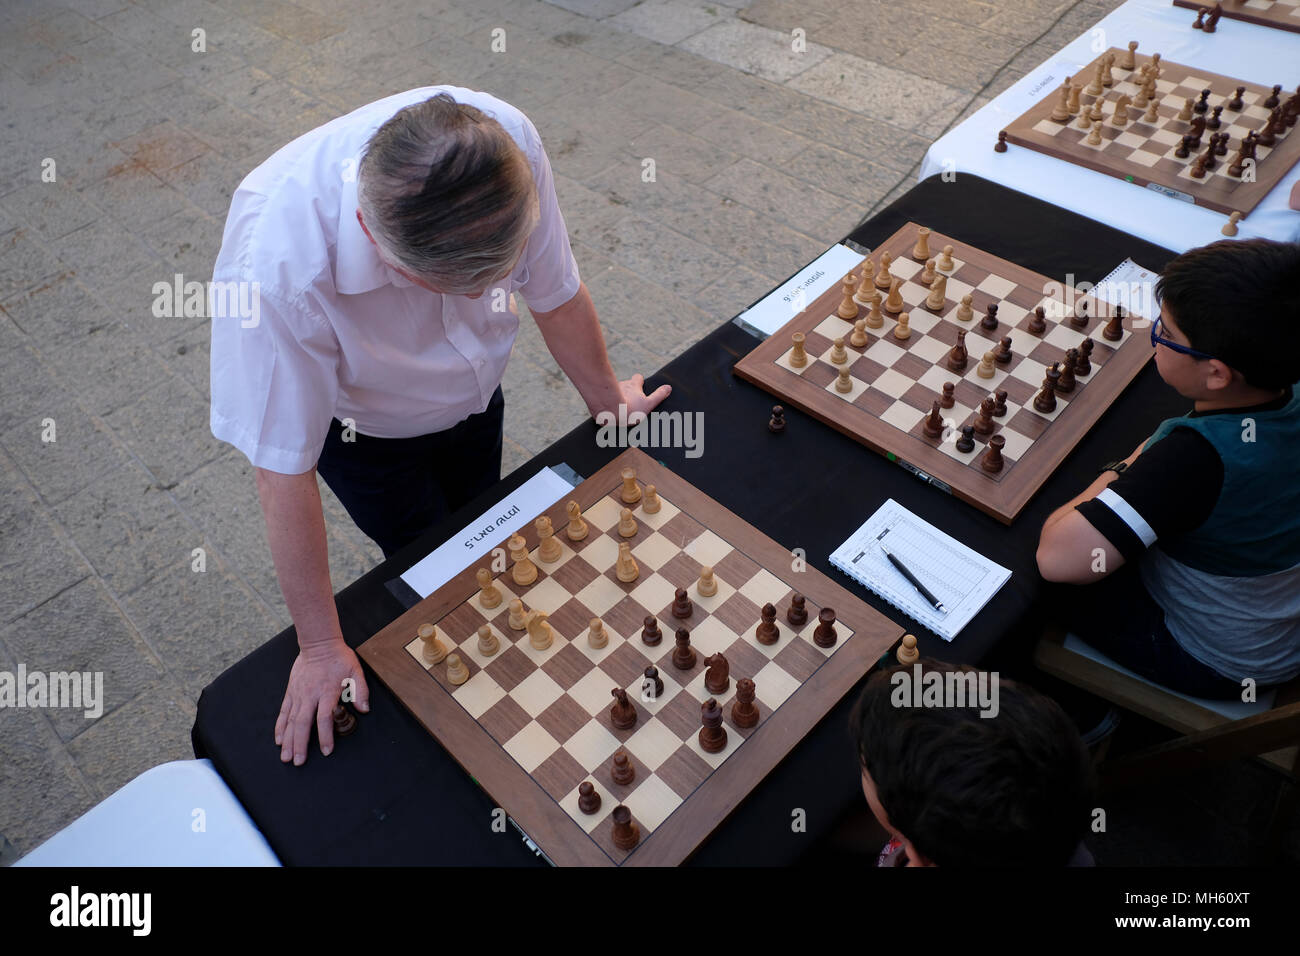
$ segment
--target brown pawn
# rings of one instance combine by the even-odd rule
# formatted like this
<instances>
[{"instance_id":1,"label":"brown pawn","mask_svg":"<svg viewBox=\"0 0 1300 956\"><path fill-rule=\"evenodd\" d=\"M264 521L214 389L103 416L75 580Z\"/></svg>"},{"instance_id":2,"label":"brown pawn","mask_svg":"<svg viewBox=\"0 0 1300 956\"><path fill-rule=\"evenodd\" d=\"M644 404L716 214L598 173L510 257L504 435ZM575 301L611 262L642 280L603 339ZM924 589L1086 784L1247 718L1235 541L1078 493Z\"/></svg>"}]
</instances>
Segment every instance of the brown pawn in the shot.
<instances>
[{"instance_id":1,"label":"brown pawn","mask_svg":"<svg viewBox=\"0 0 1300 956\"><path fill-rule=\"evenodd\" d=\"M1010 336L1005 336L1000 339L999 344L994 352L994 360L999 364L1009 364L1013 356L1012 349L1012 341Z\"/></svg>"},{"instance_id":2,"label":"brown pawn","mask_svg":"<svg viewBox=\"0 0 1300 956\"><path fill-rule=\"evenodd\" d=\"M1007 404L1008 392L1004 389L998 389L994 394L995 401L993 413L993 418L1003 418L1007 413Z\"/></svg>"},{"instance_id":3,"label":"brown pawn","mask_svg":"<svg viewBox=\"0 0 1300 956\"><path fill-rule=\"evenodd\" d=\"M1060 376L1054 386L1055 390L1060 393L1065 394L1073 391L1076 385L1074 374L1074 368L1077 358L1077 350L1072 348L1067 353L1065 362L1060 365Z\"/></svg>"},{"instance_id":4,"label":"brown pawn","mask_svg":"<svg viewBox=\"0 0 1300 956\"><path fill-rule=\"evenodd\" d=\"M625 750L621 748L614 753L612 762L611 777L614 783L621 786L625 786L633 782L635 778L635 768Z\"/></svg>"},{"instance_id":5,"label":"brown pawn","mask_svg":"<svg viewBox=\"0 0 1300 956\"><path fill-rule=\"evenodd\" d=\"M987 397L982 400L973 425L975 432L981 435L990 435L994 429L994 424L992 418L994 406L994 399Z\"/></svg>"},{"instance_id":6,"label":"brown pawn","mask_svg":"<svg viewBox=\"0 0 1300 956\"><path fill-rule=\"evenodd\" d=\"M704 659L704 663L707 668L705 679L705 689L712 694L723 694L730 688L729 665L725 656L720 653L716 653Z\"/></svg>"},{"instance_id":7,"label":"brown pawn","mask_svg":"<svg viewBox=\"0 0 1300 956\"><path fill-rule=\"evenodd\" d=\"M785 428L785 421L782 405L775 405L772 409L768 425L769 431L776 433L782 433Z\"/></svg>"},{"instance_id":8,"label":"brown pawn","mask_svg":"<svg viewBox=\"0 0 1300 956\"><path fill-rule=\"evenodd\" d=\"M1217 28L1217 24L1222 14L1222 7L1220 3L1216 3L1214 7L1210 10L1209 15L1203 27L1204 33L1214 33Z\"/></svg>"},{"instance_id":9,"label":"brown pawn","mask_svg":"<svg viewBox=\"0 0 1300 956\"><path fill-rule=\"evenodd\" d=\"M754 681L748 678L737 679L736 690L736 695L732 708L731 715L732 723L738 728L747 729L756 725L759 718L758 708L754 701L756 689Z\"/></svg>"},{"instance_id":10,"label":"brown pawn","mask_svg":"<svg viewBox=\"0 0 1300 956\"><path fill-rule=\"evenodd\" d=\"M689 632L684 628L678 628L676 632L676 645L672 657L672 662L679 670L689 670L696 664L696 653L690 645Z\"/></svg>"},{"instance_id":11,"label":"brown pawn","mask_svg":"<svg viewBox=\"0 0 1300 956\"><path fill-rule=\"evenodd\" d=\"M788 623L794 627L802 627L807 621L806 601L804 595L797 592L792 595L790 608L787 611L786 615Z\"/></svg>"},{"instance_id":12,"label":"brown pawn","mask_svg":"<svg viewBox=\"0 0 1300 956\"><path fill-rule=\"evenodd\" d=\"M993 146L995 152L1002 153L1006 152L1008 148L1006 140L1007 140L1007 133L1005 130L999 132L997 141L994 147Z\"/></svg>"},{"instance_id":13,"label":"brown pawn","mask_svg":"<svg viewBox=\"0 0 1300 956\"><path fill-rule=\"evenodd\" d=\"M1208 155L1204 154L1198 156L1191 166L1189 173L1192 178L1201 179L1205 177ZM1212 152L1213 145L1209 148Z\"/></svg>"},{"instance_id":14,"label":"brown pawn","mask_svg":"<svg viewBox=\"0 0 1300 956\"><path fill-rule=\"evenodd\" d=\"M779 629L775 622L776 608L770 603L766 603L761 610L761 622L757 627L755 636L759 643L769 646L776 643L779 637ZM802 595L797 595L800 599L802 612L806 620L806 610L802 610ZM792 612L794 607L792 603Z\"/></svg>"},{"instance_id":15,"label":"brown pawn","mask_svg":"<svg viewBox=\"0 0 1300 956\"><path fill-rule=\"evenodd\" d=\"M1212 91L1208 88L1202 90L1199 96L1199 100L1194 104L1193 109L1194 113L1199 114L1205 114L1209 109L1208 99Z\"/></svg>"},{"instance_id":16,"label":"brown pawn","mask_svg":"<svg viewBox=\"0 0 1300 956\"><path fill-rule=\"evenodd\" d=\"M1070 324L1077 328L1081 329L1086 327L1089 321L1087 302L1087 298L1080 298L1074 312L1070 319Z\"/></svg>"},{"instance_id":17,"label":"brown pawn","mask_svg":"<svg viewBox=\"0 0 1300 956\"><path fill-rule=\"evenodd\" d=\"M1045 414L1049 414L1055 410L1057 404L1055 394L1054 377L1051 373L1056 370L1054 365L1044 380L1040 391L1034 400L1034 409Z\"/></svg>"},{"instance_id":18,"label":"brown pawn","mask_svg":"<svg viewBox=\"0 0 1300 956\"><path fill-rule=\"evenodd\" d=\"M955 406L955 384L951 382L945 382L942 387L942 393L939 402L941 408L950 409Z\"/></svg>"},{"instance_id":19,"label":"brown pawn","mask_svg":"<svg viewBox=\"0 0 1300 956\"><path fill-rule=\"evenodd\" d=\"M1102 331L1102 337L1109 341L1119 341L1123 336L1122 312L1118 306L1115 313L1106 324Z\"/></svg>"},{"instance_id":20,"label":"brown pawn","mask_svg":"<svg viewBox=\"0 0 1300 956\"><path fill-rule=\"evenodd\" d=\"M1041 306L1037 306L1028 322L1028 331L1032 334L1040 334L1044 332L1046 327L1045 314L1045 309Z\"/></svg>"},{"instance_id":21,"label":"brown pawn","mask_svg":"<svg viewBox=\"0 0 1300 956\"><path fill-rule=\"evenodd\" d=\"M815 643L820 647L827 648L834 646L837 640L837 633L834 627L836 616L834 610L829 608L823 608L819 613L818 618L819 622L814 632L813 638Z\"/></svg>"},{"instance_id":22,"label":"brown pawn","mask_svg":"<svg viewBox=\"0 0 1300 956\"><path fill-rule=\"evenodd\" d=\"M333 729L336 736L345 737L349 735L355 730L357 721L354 715L340 703L335 705L332 712Z\"/></svg>"},{"instance_id":23,"label":"brown pawn","mask_svg":"<svg viewBox=\"0 0 1300 956\"><path fill-rule=\"evenodd\" d=\"M631 812L625 805L617 805L612 814L613 825L612 840L614 844L618 849L626 851L633 849L638 845L640 838L640 831L638 825L632 821Z\"/></svg>"},{"instance_id":24,"label":"brown pawn","mask_svg":"<svg viewBox=\"0 0 1300 956\"><path fill-rule=\"evenodd\" d=\"M1005 436L998 434L989 438L987 450L981 460L981 466L987 473L996 473L1002 470L1004 460L1002 454L1002 450L1005 445Z\"/></svg>"},{"instance_id":25,"label":"brown pawn","mask_svg":"<svg viewBox=\"0 0 1300 956\"><path fill-rule=\"evenodd\" d=\"M698 740L702 749L708 753L718 753L725 749L727 741L727 730L722 726L723 716L721 709L714 698L710 698L701 706L701 718L702 728L699 733Z\"/></svg>"},{"instance_id":26,"label":"brown pawn","mask_svg":"<svg viewBox=\"0 0 1300 956\"><path fill-rule=\"evenodd\" d=\"M1078 350L1078 354L1074 370L1076 376L1085 376L1090 374L1091 370L1090 355L1093 348L1093 342L1091 338L1087 338L1081 345Z\"/></svg>"},{"instance_id":27,"label":"brown pawn","mask_svg":"<svg viewBox=\"0 0 1300 956\"><path fill-rule=\"evenodd\" d=\"M1196 19L1192 25L1193 29L1204 29L1204 19L1209 11L1208 8L1202 7L1198 10Z\"/></svg>"},{"instance_id":28,"label":"brown pawn","mask_svg":"<svg viewBox=\"0 0 1300 956\"><path fill-rule=\"evenodd\" d=\"M1244 86L1237 86L1233 97L1228 100L1226 104L1227 108L1234 111L1239 111L1243 109L1244 105L1243 97L1246 89Z\"/></svg>"},{"instance_id":29,"label":"brown pawn","mask_svg":"<svg viewBox=\"0 0 1300 956\"><path fill-rule=\"evenodd\" d=\"M637 723L637 713L626 691L621 688L614 688L611 693L615 700L610 712L611 720L614 727L621 730L629 729Z\"/></svg>"},{"instance_id":30,"label":"brown pawn","mask_svg":"<svg viewBox=\"0 0 1300 956\"><path fill-rule=\"evenodd\" d=\"M958 329L956 335L956 343L948 354L946 363L949 370L960 373L966 369L969 361L965 341L966 333L964 329Z\"/></svg>"},{"instance_id":31,"label":"brown pawn","mask_svg":"<svg viewBox=\"0 0 1300 956\"><path fill-rule=\"evenodd\" d=\"M998 321L997 317L998 307L997 303L990 303L987 308L985 316L981 320L981 328L988 330L996 330L998 326Z\"/></svg>"},{"instance_id":32,"label":"brown pawn","mask_svg":"<svg viewBox=\"0 0 1300 956\"><path fill-rule=\"evenodd\" d=\"M1181 139L1179 145L1175 148L1174 155L1178 158L1188 158L1193 147L1193 137L1190 135L1184 135Z\"/></svg>"},{"instance_id":33,"label":"brown pawn","mask_svg":"<svg viewBox=\"0 0 1300 956\"><path fill-rule=\"evenodd\" d=\"M1282 89L1281 85L1273 85L1271 94L1261 104L1264 108L1271 109L1278 107L1280 102L1280 94Z\"/></svg>"},{"instance_id":34,"label":"brown pawn","mask_svg":"<svg viewBox=\"0 0 1300 956\"><path fill-rule=\"evenodd\" d=\"M643 624L642 641L649 646L656 646L662 641L662 634L657 620L652 614L645 617Z\"/></svg>"},{"instance_id":35,"label":"brown pawn","mask_svg":"<svg viewBox=\"0 0 1300 956\"><path fill-rule=\"evenodd\" d=\"M664 690L664 683L656 667L652 665L646 668L643 675L642 690L643 698L649 698L649 700L656 700L663 696Z\"/></svg>"},{"instance_id":36,"label":"brown pawn","mask_svg":"<svg viewBox=\"0 0 1300 956\"><path fill-rule=\"evenodd\" d=\"M1211 115L1207 118L1206 125L1209 130L1217 130L1221 128L1222 122L1220 117L1223 110L1223 105L1217 105L1212 108Z\"/></svg>"},{"instance_id":37,"label":"brown pawn","mask_svg":"<svg viewBox=\"0 0 1300 956\"><path fill-rule=\"evenodd\" d=\"M932 438L940 438L944 431L944 423L940 411L940 402L936 400L932 404L931 412L926 417L923 422L923 430L925 435Z\"/></svg>"},{"instance_id":38,"label":"brown pawn","mask_svg":"<svg viewBox=\"0 0 1300 956\"><path fill-rule=\"evenodd\" d=\"M578 791L579 795L578 806L581 812L588 815L592 815L599 811L602 802L599 793L595 792L594 784L589 781L584 781L579 786Z\"/></svg>"},{"instance_id":39,"label":"brown pawn","mask_svg":"<svg viewBox=\"0 0 1300 956\"><path fill-rule=\"evenodd\" d=\"M681 619L689 618L693 613L693 603L689 598L687 590L683 588L676 588L675 597L671 610L672 615L676 618Z\"/></svg>"},{"instance_id":40,"label":"brown pawn","mask_svg":"<svg viewBox=\"0 0 1300 956\"><path fill-rule=\"evenodd\" d=\"M968 453L973 450L975 446L974 433L974 426L970 425L963 425L961 429L961 437L956 440L955 445L957 451L963 453Z\"/></svg>"}]
</instances>

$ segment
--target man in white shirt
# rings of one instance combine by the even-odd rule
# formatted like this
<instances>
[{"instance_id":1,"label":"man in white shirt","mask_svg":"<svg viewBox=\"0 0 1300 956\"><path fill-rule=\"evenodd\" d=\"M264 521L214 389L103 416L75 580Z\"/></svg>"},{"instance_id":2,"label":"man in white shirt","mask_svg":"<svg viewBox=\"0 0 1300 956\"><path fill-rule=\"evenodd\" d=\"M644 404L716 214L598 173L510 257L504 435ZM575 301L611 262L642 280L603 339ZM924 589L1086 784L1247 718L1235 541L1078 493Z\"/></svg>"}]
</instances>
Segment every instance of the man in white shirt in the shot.
<instances>
[{"instance_id":1,"label":"man in white shirt","mask_svg":"<svg viewBox=\"0 0 1300 956\"><path fill-rule=\"evenodd\" d=\"M553 357L575 385L593 415L626 404L629 414L650 411L669 394L667 385L646 396L640 374L620 383L611 368L593 303L578 274L557 202L550 167L535 127L522 113L492 96L455 87L429 87L386 98L326 124L285 146L243 180L233 199L212 281L211 426L214 435L240 449L254 465L272 556L301 647L274 730L282 761L304 762L314 721L323 755L333 750L331 714L347 678L355 681L357 709L368 711L368 690L357 658L341 637L329 576L324 521L316 478L318 471L361 528L389 555L500 478L502 380L519 324L510 295L522 294Z\"/></svg>"}]
</instances>

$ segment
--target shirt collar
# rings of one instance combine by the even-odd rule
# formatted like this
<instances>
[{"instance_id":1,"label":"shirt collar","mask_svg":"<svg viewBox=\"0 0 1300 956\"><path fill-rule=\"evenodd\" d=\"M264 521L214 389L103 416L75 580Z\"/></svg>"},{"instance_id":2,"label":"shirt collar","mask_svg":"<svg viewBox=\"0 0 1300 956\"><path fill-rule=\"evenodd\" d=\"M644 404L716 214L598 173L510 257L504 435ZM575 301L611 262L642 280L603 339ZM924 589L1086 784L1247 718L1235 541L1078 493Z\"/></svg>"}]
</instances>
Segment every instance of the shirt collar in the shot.
<instances>
[{"instance_id":1,"label":"shirt collar","mask_svg":"<svg viewBox=\"0 0 1300 956\"><path fill-rule=\"evenodd\" d=\"M359 294L373 291L387 285L403 288L416 287L412 283L385 264L379 257L375 246L362 229L357 217L357 183L355 173L344 182L341 195L336 247L335 288L341 294Z\"/></svg>"}]
</instances>

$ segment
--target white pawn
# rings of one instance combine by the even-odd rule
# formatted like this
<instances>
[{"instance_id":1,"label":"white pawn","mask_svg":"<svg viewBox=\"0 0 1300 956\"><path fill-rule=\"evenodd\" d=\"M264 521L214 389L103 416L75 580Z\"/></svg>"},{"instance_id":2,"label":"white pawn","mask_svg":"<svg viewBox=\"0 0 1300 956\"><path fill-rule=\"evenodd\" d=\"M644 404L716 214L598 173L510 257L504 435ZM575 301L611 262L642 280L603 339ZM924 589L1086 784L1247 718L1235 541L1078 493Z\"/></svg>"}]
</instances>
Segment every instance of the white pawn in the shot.
<instances>
[{"instance_id":1,"label":"white pawn","mask_svg":"<svg viewBox=\"0 0 1300 956\"><path fill-rule=\"evenodd\" d=\"M596 649L604 648L608 642L608 638L604 630L603 623L599 618L592 618L590 623L588 635L588 643L591 648Z\"/></svg>"},{"instance_id":2,"label":"white pawn","mask_svg":"<svg viewBox=\"0 0 1300 956\"><path fill-rule=\"evenodd\" d=\"M495 655L499 649L499 641L489 625L485 624L479 628L477 633L478 639L478 650L481 655L485 657L490 657Z\"/></svg>"},{"instance_id":3,"label":"white pawn","mask_svg":"<svg viewBox=\"0 0 1300 956\"><path fill-rule=\"evenodd\" d=\"M561 557L562 551L560 543L555 540L551 521L548 516L542 515L536 519L535 524L539 539L538 558L544 563L553 563Z\"/></svg>"},{"instance_id":4,"label":"white pawn","mask_svg":"<svg viewBox=\"0 0 1300 956\"><path fill-rule=\"evenodd\" d=\"M498 607L502 602L503 598L501 592L494 582L490 572L487 568L479 568L476 572L477 583L480 589L479 600L480 605L486 609L492 609Z\"/></svg>"},{"instance_id":5,"label":"white pawn","mask_svg":"<svg viewBox=\"0 0 1300 956\"><path fill-rule=\"evenodd\" d=\"M973 318L974 312L972 305L972 294L964 294L954 316L960 321L969 321Z\"/></svg>"},{"instance_id":6,"label":"white pawn","mask_svg":"<svg viewBox=\"0 0 1300 956\"><path fill-rule=\"evenodd\" d=\"M447 656L447 650L439 638L437 628L432 624L427 623L420 626L418 630L419 639L423 642L422 655L424 661L429 664L438 664Z\"/></svg>"},{"instance_id":7,"label":"white pawn","mask_svg":"<svg viewBox=\"0 0 1300 956\"><path fill-rule=\"evenodd\" d=\"M901 312L893 332L894 337L898 340L907 340L911 334L909 325L910 317L908 312Z\"/></svg>"},{"instance_id":8,"label":"white pawn","mask_svg":"<svg viewBox=\"0 0 1300 956\"><path fill-rule=\"evenodd\" d=\"M994 353L990 351L985 353L980 362L976 370L978 377L988 379L994 377Z\"/></svg>"}]
</instances>

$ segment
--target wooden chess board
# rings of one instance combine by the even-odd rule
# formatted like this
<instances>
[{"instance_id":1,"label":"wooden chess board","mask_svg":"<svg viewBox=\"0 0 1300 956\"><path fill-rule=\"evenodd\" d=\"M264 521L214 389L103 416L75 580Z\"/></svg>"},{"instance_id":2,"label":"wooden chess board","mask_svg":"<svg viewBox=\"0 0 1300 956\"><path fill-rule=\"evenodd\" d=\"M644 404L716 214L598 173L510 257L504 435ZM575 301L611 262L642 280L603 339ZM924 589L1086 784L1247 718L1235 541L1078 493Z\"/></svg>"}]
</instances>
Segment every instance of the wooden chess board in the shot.
<instances>
[{"instance_id":1,"label":"wooden chess board","mask_svg":"<svg viewBox=\"0 0 1300 956\"><path fill-rule=\"evenodd\" d=\"M553 564L540 561L533 522L523 532L539 575L529 587L517 586L509 569L494 576L504 600L492 610L482 608L473 565L363 644L358 653L408 708L556 865L674 865L682 862L903 634L901 629L814 568L793 572L791 553L643 453L630 448L572 491L590 531L581 542L568 540L565 501L547 510L563 552ZM427 666L416 630L425 623L435 623L445 644L469 666L470 678L458 687L447 681L447 661ZM556 638L547 650L535 650L526 632L510 629L508 607L511 597L548 614ZM720 753L706 753L700 745L701 704L712 697L722 704L728 741ZM736 727L730 714L737 680L754 679L761 721L749 730ZM655 515L621 501L623 468L634 467L640 485L654 484L662 504ZM630 853L613 846L611 813L618 804L629 807L642 839ZM704 658L720 651L730 663L730 688L713 695L704 690ZM610 712L615 688L626 689L639 718L629 731L613 727ZM837 643L825 650L811 640L821 607L837 611ZM770 647L756 641L761 605L775 604L780 638ZM628 540L641 573L626 585L614 573L619 541ZM697 660L688 671L672 664L678 626L687 627ZM612 756L622 746L637 773L628 786L613 783ZM787 624L786 613L796 590L805 596L809 622L798 629ZM578 809L578 786L589 779L603 802L591 816ZM677 587L687 588L694 605L691 617L679 620L670 613ZM486 624L498 638L500 649L488 658L479 653L477 631ZM717 594L703 598L696 592L700 569L707 564L714 568ZM645 616L658 618L663 641L652 648L641 641ZM586 638L592 617L602 619L609 644L594 650ZM631 507L639 529L631 539L618 536L621 508ZM657 666L665 690L656 698L643 687L645 668Z\"/></svg>"},{"instance_id":2,"label":"wooden chess board","mask_svg":"<svg viewBox=\"0 0 1300 956\"><path fill-rule=\"evenodd\" d=\"M1244 21L1264 26L1273 27L1294 32L1300 32L1300 0L1219 0L1224 18ZM1195 11L1204 7L1212 9L1215 5L1214 0L1173 0L1173 5Z\"/></svg>"},{"instance_id":3,"label":"wooden chess board","mask_svg":"<svg viewBox=\"0 0 1300 956\"><path fill-rule=\"evenodd\" d=\"M1240 211L1245 217L1300 159L1300 134L1292 127L1281 132L1273 147L1257 146L1253 181L1231 176L1227 170L1246 133L1262 130L1271 112L1261 105L1273 89L1161 59L1161 73L1157 83L1157 120L1147 123L1144 109L1130 105L1125 127L1113 126L1114 102L1122 95L1138 98L1137 73L1152 57L1137 54L1135 71L1113 68L1113 85L1096 98L1086 92L1103 53L1074 76L1073 83L1086 87L1079 99L1081 110L1089 108L1096 99L1102 99L1102 144L1094 146L1085 142L1090 130L1078 127L1078 113L1063 123L1049 118L1059 99L1055 90L1006 127L1007 141L1142 186L1153 185L1161 191L1223 213ZM1198 101L1202 90L1210 88L1209 106L1225 105L1219 130L1206 129L1199 150L1192 150L1186 159L1174 155L1191 123L1177 118L1187 98ZM1206 150L1210 132L1228 133L1227 155L1218 157L1218 165L1198 180L1189 173L1198 154ZM1245 87L1242 110L1236 111L1225 108L1238 86ZM1295 91L1283 83L1281 104ZM1118 61L1127 51L1111 48Z\"/></svg>"},{"instance_id":4,"label":"wooden chess board","mask_svg":"<svg viewBox=\"0 0 1300 956\"><path fill-rule=\"evenodd\" d=\"M1100 333L1111 313L1109 304L1059 283L947 236L933 231L928 242L933 257L949 244L954 249L944 305L934 312L924 306L929 290L917 281L925 265L911 257L919 225L910 222L871 251L876 263L886 250L893 255L890 274L902 280L900 290L912 335L902 342L895 337L896 317L884 311L884 327L869 330L868 345L855 348L849 339L854 323L837 316L842 286L829 290L735 365L734 373L873 449L913 465L944 484L953 493L1008 525L1152 354L1144 320L1124 316L1122 339L1108 342ZM962 425L972 424L981 401L999 389L1007 392L1007 413L994 421L994 432L1005 437L1003 470L991 475L980 466L988 437L976 434L974 451L961 452L955 447ZM1089 375L1078 376L1074 391L1057 396L1057 408L1046 415L1033 407L1048 365L1065 360L1066 351L1089 338L1094 342ZM946 427L942 438L926 436L922 424L946 382L954 383L954 407L941 411ZM993 379L978 377L979 360L1009 335L1012 359L995 367ZM831 356L835 338L844 338L852 389L846 394L835 389L839 371ZM945 362L960 329L965 329L970 363L962 373L949 371ZM807 363L802 369L791 366L792 334L804 332ZM1046 313L1046 331L1036 335L1027 330L1033 309L1041 305ZM962 295L971 294L974 318L962 322L955 317ZM998 304L997 330L985 330L980 324L989 304ZM1067 320L1079 308L1090 317L1081 330Z\"/></svg>"}]
</instances>

